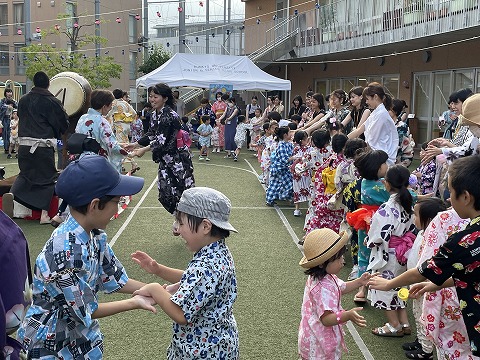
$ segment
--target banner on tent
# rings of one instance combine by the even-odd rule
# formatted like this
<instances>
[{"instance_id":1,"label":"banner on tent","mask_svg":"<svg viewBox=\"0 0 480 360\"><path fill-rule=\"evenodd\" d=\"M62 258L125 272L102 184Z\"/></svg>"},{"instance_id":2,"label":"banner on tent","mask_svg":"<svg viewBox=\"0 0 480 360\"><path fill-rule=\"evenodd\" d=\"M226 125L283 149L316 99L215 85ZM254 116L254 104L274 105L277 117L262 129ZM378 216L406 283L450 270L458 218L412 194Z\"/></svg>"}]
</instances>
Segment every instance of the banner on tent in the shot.
<instances>
[{"instance_id":1,"label":"banner on tent","mask_svg":"<svg viewBox=\"0 0 480 360\"><path fill-rule=\"evenodd\" d=\"M209 99L212 103L216 101L216 93L218 92L222 92L223 94L227 93L231 95L233 92L233 85L225 84L210 84L209 87Z\"/></svg>"}]
</instances>

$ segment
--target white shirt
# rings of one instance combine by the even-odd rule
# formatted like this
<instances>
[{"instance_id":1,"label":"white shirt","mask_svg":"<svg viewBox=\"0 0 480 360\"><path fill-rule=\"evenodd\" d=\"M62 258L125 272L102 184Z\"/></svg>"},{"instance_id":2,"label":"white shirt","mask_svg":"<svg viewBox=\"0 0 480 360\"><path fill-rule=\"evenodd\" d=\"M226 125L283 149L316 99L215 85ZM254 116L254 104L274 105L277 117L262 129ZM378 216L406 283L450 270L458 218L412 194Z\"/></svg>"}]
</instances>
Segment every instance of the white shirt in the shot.
<instances>
[{"instance_id":1,"label":"white shirt","mask_svg":"<svg viewBox=\"0 0 480 360\"><path fill-rule=\"evenodd\" d=\"M383 104L380 104L370 115L365 122L365 140L370 147L375 150L384 150L388 155L389 158L386 164L391 165L395 164L399 142L397 129L391 117Z\"/></svg>"}]
</instances>

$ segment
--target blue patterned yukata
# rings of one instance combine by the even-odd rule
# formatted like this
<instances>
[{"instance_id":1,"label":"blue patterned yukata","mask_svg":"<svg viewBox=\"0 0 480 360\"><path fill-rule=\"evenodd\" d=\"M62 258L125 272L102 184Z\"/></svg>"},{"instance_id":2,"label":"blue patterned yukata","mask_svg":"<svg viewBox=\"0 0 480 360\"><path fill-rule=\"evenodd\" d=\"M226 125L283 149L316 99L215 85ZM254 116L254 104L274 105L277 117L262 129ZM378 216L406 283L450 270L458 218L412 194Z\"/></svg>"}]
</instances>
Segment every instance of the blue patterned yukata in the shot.
<instances>
[{"instance_id":1,"label":"blue patterned yukata","mask_svg":"<svg viewBox=\"0 0 480 360\"><path fill-rule=\"evenodd\" d=\"M184 326L173 322L173 334L172 341L167 351L169 360L207 359L238 359L239 353L238 331L232 308L237 296L237 284L233 258L223 239L201 248L194 256L182 276L179 288L175 294L171 296L171 300L181 308L188 323Z\"/></svg>"},{"instance_id":2,"label":"blue patterned yukata","mask_svg":"<svg viewBox=\"0 0 480 360\"><path fill-rule=\"evenodd\" d=\"M18 338L28 350L28 358L46 360L61 358L67 360L102 359L103 347L103 336L100 330L98 320L92 319L92 315L98 308L97 292L101 291L108 293L118 291L128 282L128 276L108 244L106 232L95 230L89 235L71 215L52 235L36 259L33 286L33 301L18 332Z\"/></svg>"},{"instance_id":3,"label":"blue patterned yukata","mask_svg":"<svg viewBox=\"0 0 480 360\"><path fill-rule=\"evenodd\" d=\"M269 183L266 194L266 202L270 204L276 199L283 200L290 200L293 196L293 176L290 170L290 166L293 162L288 160L293 154L293 143L281 140L278 145L278 146L273 153L272 151L270 168Z\"/></svg>"}]
</instances>

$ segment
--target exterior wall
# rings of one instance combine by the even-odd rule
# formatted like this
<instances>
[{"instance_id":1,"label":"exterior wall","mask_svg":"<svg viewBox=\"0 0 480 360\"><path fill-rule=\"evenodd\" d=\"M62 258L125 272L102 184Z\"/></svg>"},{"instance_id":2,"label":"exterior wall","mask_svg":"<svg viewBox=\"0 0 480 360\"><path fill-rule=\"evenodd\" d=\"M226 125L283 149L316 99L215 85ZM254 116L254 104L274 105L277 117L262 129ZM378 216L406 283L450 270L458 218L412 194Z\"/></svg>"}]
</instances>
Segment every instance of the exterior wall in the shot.
<instances>
[{"instance_id":1,"label":"exterior wall","mask_svg":"<svg viewBox=\"0 0 480 360\"><path fill-rule=\"evenodd\" d=\"M112 88L121 88L127 91L135 86L135 79L130 79L130 53L138 54L137 66L141 64L143 49L139 54L137 40L142 33L142 20L136 22L136 35L133 42L129 43L129 15L142 14L141 2L137 0L101 0L100 5L100 18L102 22L100 26L100 35L109 41L102 50L100 56L104 56L107 50L109 55L114 57L116 63L120 64L123 70L120 79L111 79ZM53 0L31 0L31 33L35 33L36 26L43 30L50 28L57 24L65 28L65 20L57 20L57 15L66 13L65 1ZM19 2L12 0L0 0L0 4L8 4L8 22L9 26L8 35L0 37L0 44L9 44L9 51L13 56L14 44L25 43L25 30L23 36L16 35L17 28L13 23L13 4ZM90 2L77 2L77 15L80 16L79 24L93 24L95 20L94 13L94 1ZM10 58L9 74L0 75L0 81L4 82L8 79L25 84L26 76L15 74L15 61ZM39 41L47 41L55 44L57 49L67 48L67 41L65 36L58 36L51 35ZM90 57L95 55L95 50L93 46L85 54ZM94 34L94 26L86 27L86 32ZM117 16L123 20L120 24L115 21ZM31 43L37 43L33 38Z\"/></svg>"}]
</instances>

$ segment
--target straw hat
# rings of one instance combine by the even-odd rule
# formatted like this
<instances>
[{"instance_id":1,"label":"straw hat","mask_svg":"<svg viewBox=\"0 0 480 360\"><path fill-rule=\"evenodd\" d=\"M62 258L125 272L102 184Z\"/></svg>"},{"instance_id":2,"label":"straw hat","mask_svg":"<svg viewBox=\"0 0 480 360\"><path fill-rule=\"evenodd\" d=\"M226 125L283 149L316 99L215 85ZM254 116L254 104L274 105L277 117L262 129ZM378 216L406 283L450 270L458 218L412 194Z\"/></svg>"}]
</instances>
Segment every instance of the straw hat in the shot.
<instances>
[{"instance_id":1,"label":"straw hat","mask_svg":"<svg viewBox=\"0 0 480 360\"><path fill-rule=\"evenodd\" d=\"M347 243L348 237L347 232L343 231L339 234L328 228L323 228L321 229L315 229L306 236L303 247L305 255L299 263L299 265L305 268L312 268L324 263L333 256Z\"/></svg>"},{"instance_id":2,"label":"straw hat","mask_svg":"<svg viewBox=\"0 0 480 360\"><path fill-rule=\"evenodd\" d=\"M476 125L480 126L480 94L474 94L466 99L462 106L462 115L460 115L463 124L468 125Z\"/></svg>"}]
</instances>

